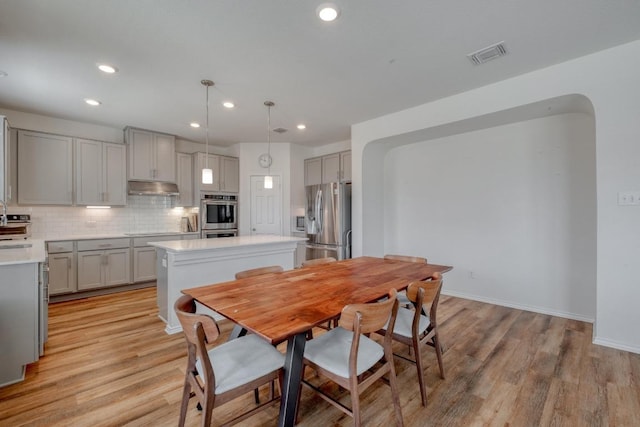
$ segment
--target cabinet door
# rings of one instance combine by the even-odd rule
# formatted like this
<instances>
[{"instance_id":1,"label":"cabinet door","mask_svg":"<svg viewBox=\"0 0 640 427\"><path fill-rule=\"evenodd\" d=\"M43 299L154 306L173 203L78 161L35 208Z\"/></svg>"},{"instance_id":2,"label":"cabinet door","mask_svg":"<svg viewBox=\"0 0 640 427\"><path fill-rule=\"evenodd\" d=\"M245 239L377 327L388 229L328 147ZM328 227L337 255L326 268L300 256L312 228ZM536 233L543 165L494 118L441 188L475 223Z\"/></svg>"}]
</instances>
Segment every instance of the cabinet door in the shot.
<instances>
[{"instance_id":1,"label":"cabinet door","mask_svg":"<svg viewBox=\"0 0 640 427\"><path fill-rule=\"evenodd\" d=\"M78 267L77 271L78 277L78 290L84 290L102 287L104 282L103 277L104 273L104 269L103 265L107 262L103 251L83 251L77 253L78 259L77 257Z\"/></svg>"},{"instance_id":2,"label":"cabinet door","mask_svg":"<svg viewBox=\"0 0 640 427\"><path fill-rule=\"evenodd\" d=\"M208 165L205 161L206 157L205 153L197 153L197 167L194 171L194 183L197 183L198 193L197 191L196 197L200 198L199 191L220 191L220 179L219 156L211 154L208 155ZM213 184L202 184L202 170L206 165L213 170Z\"/></svg>"},{"instance_id":3,"label":"cabinet door","mask_svg":"<svg viewBox=\"0 0 640 427\"><path fill-rule=\"evenodd\" d=\"M340 180L340 157L339 153L332 154L322 157L322 183L339 182Z\"/></svg>"},{"instance_id":4,"label":"cabinet door","mask_svg":"<svg viewBox=\"0 0 640 427\"><path fill-rule=\"evenodd\" d=\"M158 134L154 134L154 165L152 178L157 181L176 182L176 175L175 164L176 160L175 155L175 137L171 135Z\"/></svg>"},{"instance_id":5,"label":"cabinet door","mask_svg":"<svg viewBox=\"0 0 640 427\"><path fill-rule=\"evenodd\" d=\"M118 206L122 206L126 205L126 155L125 146L121 144L103 143L102 148L102 172L103 194L102 198L105 205Z\"/></svg>"},{"instance_id":6,"label":"cabinet door","mask_svg":"<svg viewBox=\"0 0 640 427\"><path fill-rule=\"evenodd\" d=\"M153 163L153 135L151 132L134 129L128 129L128 135L129 165L129 179L149 180L153 179L154 164Z\"/></svg>"},{"instance_id":7,"label":"cabinet door","mask_svg":"<svg viewBox=\"0 0 640 427\"><path fill-rule=\"evenodd\" d=\"M104 196L102 181L103 177L102 170L102 143L97 141L76 139L75 143L76 149L76 204L83 205L102 205Z\"/></svg>"},{"instance_id":8,"label":"cabinet door","mask_svg":"<svg viewBox=\"0 0 640 427\"><path fill-rule=\"evenodd\" d=\"M340 161L341 177L341 181L346 182L351 182L352 178L351 167L351 151L345 151L340 153Z\"/></svg>"},{"instance_id":9,"label":"cabinet door","mask_svg":"<svg viewBox=\"0 0 640 427\"><path fill-rule=\"evenodd\" d=\"M180 153L176 153L176 161L177 183L179 191L179 195L176 201L176 205L184 207L195 206L194 200L193 183L194 179L193 168L193 159L190 154Z\"/></svg>"},{"instance_id":10,"label":"cabinet door","mask_svg":"<svg viewBox=\"0 0 640 427\"><path fill-rule=\"evenodd\" d=\"M76 290L75 269L73 253L58 253L54 254L49 254L48 258L49 270L49 294L52 295L75 292Z\"/></svg>"},{"instance_id":11,"label":"cabinet door","mask_svg":"<svg viewBox=\"0 0 640 427\"><path fill-rule=\"evenodd\" d=\"M228 192L239 192L239 159L231 157L220 157L220 175L221 173L220 182L220 190Z\"/></svg>"},{"instance_id":12,"label":"cabinet door","mask_svg":"<svg viewBox=\"0 0 640 427\"><path fill-rule=\"evenodd\" d=\"M305 159L305 185L316 185L322 183L322 158L314 158L310 159Z\"/></svg>"},{"instance_id":13,"label":"cabinet door","mask_svg":"<svg viewBox=\"0 0 640 427\"><path fill-rule=\"evenodd\" d=\"M20 131L18 138L18 203L26 205L71 205L73 200L73 143L72 138L26 131Z\"/></svg>"},{"instance_id":14,"label":"cabinet door","mask_svg":"<svg viewBox=\"0 0 640 427\"><path fill-rule=\"evenodd\" d=\"M112 286L126 284L130 283L130 250L128 249L115 249L104 251L104 255L106 260L104 266L104 286Z\"/></svg>"},{"instance_id":15,"label":"cabinet door","mask_svg":"<svg viewBox=\"0 0 640 427\"><path fill-rule=\"evenodd\" d=\"M156 250L152 247L141 247L137 248L134 248L134 264L133 262L134 273L133 282L142 282L156 280Z\"/></svg>"}]
</instances>

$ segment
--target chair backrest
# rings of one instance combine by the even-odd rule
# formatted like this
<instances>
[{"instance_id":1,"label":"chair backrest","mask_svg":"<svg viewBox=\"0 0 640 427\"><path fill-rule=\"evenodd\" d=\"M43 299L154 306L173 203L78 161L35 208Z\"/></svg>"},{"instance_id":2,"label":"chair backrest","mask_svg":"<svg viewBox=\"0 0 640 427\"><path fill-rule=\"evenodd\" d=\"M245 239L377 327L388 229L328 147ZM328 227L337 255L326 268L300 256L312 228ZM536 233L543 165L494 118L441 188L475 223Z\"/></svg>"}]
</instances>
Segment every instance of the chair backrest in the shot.
<instances>
[{"instance_id":1,"label":"chair backrest","mask_svg":"<svg viewBox=\"0 0 640 427\"><path fill-rule=\"evenodd\" d=\"M343 308L339 321L339 326L346 330L357 331L361 334L365 334L377 331L383 327L392 316L394 322L396 320L393 311L397 311L396 297L398 292L394 289L390 289L388 299L374 303L362 304L349 304Z\"/></svg>"},{"instance_id":2,"label":"chair backrest","mask_svg":"<svg viewBox=\"0 0 640 427\"><path fill-rule=\"evenodd\" d=\"M197 344L198 336L196 332L196 327L199 323L203 330L207 343L212 343L220 336L220 331L216 322L211 316L201 313L196 313L196 308L195 301L190 295L183 295L174 303L174 309L180 322L188 342Z\"/></svg>"},{"instance_id":3,"label":"chair backrest","mask_svg":"<svg viewBox=\"0 0 640 427\"><path fill-rule=\"evenodd\" d=\"M427 264L427 259L422 257L411 256L399 255L388 254L384 256L384 259L390 260L394 260L406 262L422 263Z\"/></svg>"},{"instance_id":4,"label":"chair backrest","mask_svg":"<svg viewBox=\"0 0 640 427\"><path fill-rule=\"evenodd\" d=\"M278 265L270 266L246 270L236 273L235 276L236 279L241 279L271 273L278 273L283 271L282 267Z\"/></svg>"},{"instance_id":5,"label":"chair backrest","mask_svg":"<svg viewBox=\"0 0 640 427\"><path fill-rule=\"evenodd\" d=\"M302 267L306 267L311 266L323 264L337 262L336 258L332 257L324 257L326 258L321 258L309 260L302 262Z\"/></svg>"},{"instance_id":6,"label":"chair backrest","mask_svg":"<svg viewBox=\"0 0 640 427\"><path fill-rule=\"evenodd\" d=\"M408 299L416 304L416 307L423 307L424 311L429 313L429 315L432 325L435 325L436 321L436 313L442 286L442 277L440 273L434 273L429 280L419 281L413 282L409 284L406 294Z\"/></svg>"}]
</instances>

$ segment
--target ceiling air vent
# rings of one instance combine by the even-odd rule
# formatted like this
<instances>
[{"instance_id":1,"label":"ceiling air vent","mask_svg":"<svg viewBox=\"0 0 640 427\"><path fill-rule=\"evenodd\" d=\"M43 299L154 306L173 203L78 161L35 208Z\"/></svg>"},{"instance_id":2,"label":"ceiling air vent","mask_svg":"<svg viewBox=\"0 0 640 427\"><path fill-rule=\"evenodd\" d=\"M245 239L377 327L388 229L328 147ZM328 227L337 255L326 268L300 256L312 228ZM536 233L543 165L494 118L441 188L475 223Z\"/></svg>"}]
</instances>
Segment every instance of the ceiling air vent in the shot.
<instances>
[{"instance_id":1,"label":"ceiling air vent","mask_svg":"<svg viewBox=\"0 0 640 427\"><path fill-rule=\"evenodd\" d=\"M498 57L508 54L504 45L504 41L500 42L485 48L479 50L469 54L467 56L474 64L479 65L487 62Z\"/></svg>"},{"instance_id":2,"label":"ceiling air vent","mask_svg":"<svg viewBox=\"0 0 640 427\"><path fill-rule=\"evenodd\" d=\"M276 132L281 134L287 132L287 129L279 127L280 128L277 128L273 129L273 132Z\"/></svg>"}]
</instances>

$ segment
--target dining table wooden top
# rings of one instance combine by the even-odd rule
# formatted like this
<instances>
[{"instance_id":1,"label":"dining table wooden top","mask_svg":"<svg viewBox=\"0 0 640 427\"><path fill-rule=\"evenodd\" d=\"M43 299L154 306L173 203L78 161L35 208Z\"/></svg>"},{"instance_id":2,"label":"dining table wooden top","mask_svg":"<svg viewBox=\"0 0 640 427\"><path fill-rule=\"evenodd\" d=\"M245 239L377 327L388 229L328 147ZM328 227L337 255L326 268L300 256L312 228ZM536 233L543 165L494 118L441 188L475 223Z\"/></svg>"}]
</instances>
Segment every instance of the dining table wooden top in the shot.
<instances>
[{"instance_id":1,"label":"dining table wooden top","mask_svg":"<svg viewBox=\"0 0 640 427\"><path fill-rule=\"evenodd\" d=\"M386 295L390 289L403 290L413 281L423 280L438 272L442 273L452 270L451 266L406 262L373 257L359 257L352 259L252 277L181 290L200 303L274 344L306 331L339 315L343 307L348 304L372 302Z\"/></svg>"}]
</instances>

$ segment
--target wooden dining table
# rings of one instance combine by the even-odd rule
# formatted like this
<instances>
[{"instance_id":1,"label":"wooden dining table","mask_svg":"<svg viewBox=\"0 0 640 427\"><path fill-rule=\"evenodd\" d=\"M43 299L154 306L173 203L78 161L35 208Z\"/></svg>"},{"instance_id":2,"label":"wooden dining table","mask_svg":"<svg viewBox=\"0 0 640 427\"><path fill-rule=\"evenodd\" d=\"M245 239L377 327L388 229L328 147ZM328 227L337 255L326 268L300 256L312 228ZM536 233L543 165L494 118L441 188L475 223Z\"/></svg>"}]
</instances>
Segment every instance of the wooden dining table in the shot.
<instances>
[{"instance_id":1,"label":"wooden dining table","mask_svg":"<svg viewBox=\"0 0 640 427\"><path fill-rule=\"evenodd\" d=\"M453 268L449 266L406 262L373 257L360 257L332 263L319 265L182 290L200 303L239 325L238 335L250 331L275 345L287 340L282 396L278 426L294 426L299 387L303 371L303 359L307 333L312 328L327 322L340 314L343 307L348 304L373 302L386 295L390 289L403 290L413 281L426 279L436 272L445 273Z\"/></svg>"}]
</instances>

